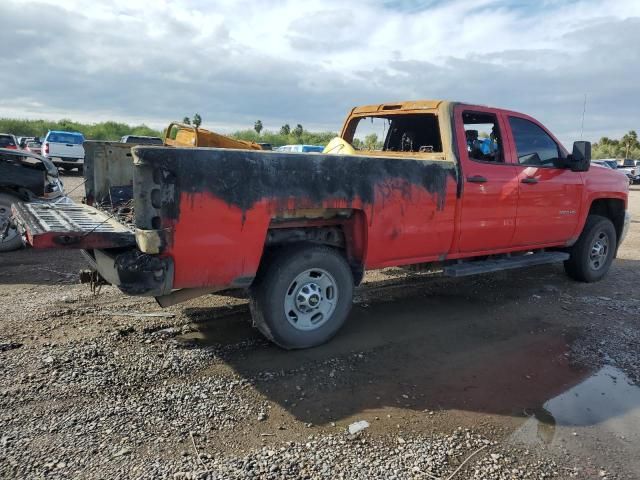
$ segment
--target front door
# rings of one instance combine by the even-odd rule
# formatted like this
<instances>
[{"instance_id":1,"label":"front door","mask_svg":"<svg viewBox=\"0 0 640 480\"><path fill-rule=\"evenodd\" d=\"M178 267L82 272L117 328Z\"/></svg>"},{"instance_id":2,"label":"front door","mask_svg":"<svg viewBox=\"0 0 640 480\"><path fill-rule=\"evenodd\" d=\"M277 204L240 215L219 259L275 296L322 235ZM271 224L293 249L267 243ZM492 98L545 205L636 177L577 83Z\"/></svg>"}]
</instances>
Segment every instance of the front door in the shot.
<instances>
[{"instance_id":1,"label":"front door","mask_svg":"<svg viewBox=\"0 0 640 480\"><path fill-rule=\"evenodd\" d=\"M514 246L520 246L550 243L565 243L570 239L578 226L583 185L581 174L566 168L565 153L553 137L531 119L511 113L508 118L512 143L515 147L515 155L514 162L518 177L519 199L516 225L513 241Z\"/></svg>"},{"instance_id":2,"label":"front door","mask_svg":"<svg viewBox=\"0 0 640 480\"><path fill-rule=\"evenodd\" d=\"M504 133L505 127L499 115L491 109L480 107L469 107L461 105L455 108L455 124L458 149L462 170L462 202L459 224L458 251L465 253L491 251L511 246L512 238L514 233L518 193L517 174L510 155L506 155L507 150Z\"/></svg>"}]
</instances>

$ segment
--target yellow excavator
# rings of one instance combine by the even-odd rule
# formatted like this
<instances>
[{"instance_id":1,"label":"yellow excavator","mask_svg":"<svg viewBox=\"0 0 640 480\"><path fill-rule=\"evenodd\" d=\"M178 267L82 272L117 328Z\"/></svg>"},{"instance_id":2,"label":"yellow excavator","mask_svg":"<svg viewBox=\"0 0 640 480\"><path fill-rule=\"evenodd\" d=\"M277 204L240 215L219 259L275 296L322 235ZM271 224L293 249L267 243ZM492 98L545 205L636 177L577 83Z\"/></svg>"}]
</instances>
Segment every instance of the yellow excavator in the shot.
<instances>
[{"instance_id":1,"label":"yellow excavator","mask_svg":"<svg viewBox=\"0 0 640 480\"><path fill-rule=\"evenodd\" d=\"M251 150L262 150L261 146L254 142L250 142L236 139L190 125L175 122L171 122L165 131L164 139L164 144L168 146L183 147L210 147Z\"/></svg>"}]
</instances>

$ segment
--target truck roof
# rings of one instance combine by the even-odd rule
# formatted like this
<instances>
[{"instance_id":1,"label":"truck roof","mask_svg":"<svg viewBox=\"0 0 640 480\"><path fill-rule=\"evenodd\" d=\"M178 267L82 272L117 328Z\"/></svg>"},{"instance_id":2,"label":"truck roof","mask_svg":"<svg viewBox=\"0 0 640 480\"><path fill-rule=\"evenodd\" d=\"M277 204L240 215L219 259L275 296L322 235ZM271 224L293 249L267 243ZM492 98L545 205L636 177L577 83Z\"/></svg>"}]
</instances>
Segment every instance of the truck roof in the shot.
<instances>
[{"instance_id":1,"label":"truck roof","mask_svg":"<svg viewBox=\"0 0 640 480\"><path fill-rule=\"evenodd\" d=\"M453 103L446 100L412 100L414 101L409 101L385 103L360 106L356 107L352 110L352 114L387 112L421 110L434 110L439 108L443 103Z\"/></svg>"}]
</instances>

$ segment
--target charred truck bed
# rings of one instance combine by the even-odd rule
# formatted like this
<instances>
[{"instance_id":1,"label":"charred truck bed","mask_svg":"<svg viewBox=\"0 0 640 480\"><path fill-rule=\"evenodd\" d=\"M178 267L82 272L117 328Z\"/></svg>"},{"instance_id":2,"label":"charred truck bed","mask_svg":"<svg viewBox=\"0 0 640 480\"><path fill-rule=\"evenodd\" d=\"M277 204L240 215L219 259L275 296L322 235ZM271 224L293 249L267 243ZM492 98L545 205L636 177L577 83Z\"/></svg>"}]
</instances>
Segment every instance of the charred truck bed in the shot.
<instances>
[{"instance_id":1,"label":"charred truck bed","mask_svg":"<svg viewBox=\"0 0 640 480\"><path fill-rule=\"evenodd\" d=\"M339 223L345 235L354 240L348 248L351 262L363 265L366 251L369 266L378 267L383 257L389 258L388 249L398 245L397 259L412 258L422 248L419 237L425 234L414 227L434 218L444 222L453 222L457 179L455 162L399 158L243 151L224 149L172 149L157 147L135 147L134 152L134 192L138 246L144 251L172 257L175 265L174 288L196 288L206 286L214 288L247 287L256 275L269 229L283 226L319 226L318 222ZM435 231L432 239L442 244L438 248L444 253L450 245L450 238ZM404 229L401 247L398 240Z\"/></svg>"}]
</instances>

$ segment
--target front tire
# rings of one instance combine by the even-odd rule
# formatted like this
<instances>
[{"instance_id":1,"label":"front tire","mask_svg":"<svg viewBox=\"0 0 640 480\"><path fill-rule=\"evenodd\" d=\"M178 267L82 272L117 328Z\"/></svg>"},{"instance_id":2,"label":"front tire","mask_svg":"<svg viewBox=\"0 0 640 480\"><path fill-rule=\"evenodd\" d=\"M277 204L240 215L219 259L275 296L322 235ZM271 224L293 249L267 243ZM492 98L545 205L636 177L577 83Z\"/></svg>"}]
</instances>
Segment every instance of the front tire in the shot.
<instances>
[{"instance_id":1,"label":"front tire","mask_svg":"<svg viewBox=\"0 0 640 480\"><path fill-rule=\"evenodd\" d=\"M324 343L334 336L344 323L351 309L353 292L353 276L345 258L335 249L324 246L302 244L278 249L271 258L264 262L250 290L250 307L255 326L270 340L285 349L296 349L313 347Z\"/></svg>"},{"instance_id":2,"label":"front tire","mask_svg":"<svg viewBox=\"0 0 640 480\"><path fill-rule=\"evenodd\" d=\"M576 280L589 283L601 280L607 273L613 260L617 246L617 235L613 224L608 218L597 215L589 215L579 239L570 250L570 258L564 262L565 271L572 278Z\"/></svg>"},{"instance_id":3,"label":"front tire","mask_svg":"<svg viewBox=\"0 0 640 480\"><path fill-rule=\"evenodd\" d=\"M0 193L0 236L7 230L7 235L4 239L0 239L0 252L4 252L16 250L23 246L22 237L11 220L11 204L19 201L18 197L4 193Z\"/></svg>"}]
</instances>

